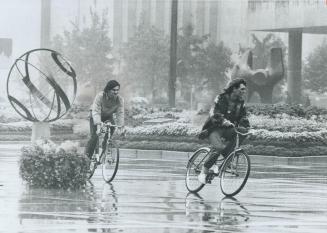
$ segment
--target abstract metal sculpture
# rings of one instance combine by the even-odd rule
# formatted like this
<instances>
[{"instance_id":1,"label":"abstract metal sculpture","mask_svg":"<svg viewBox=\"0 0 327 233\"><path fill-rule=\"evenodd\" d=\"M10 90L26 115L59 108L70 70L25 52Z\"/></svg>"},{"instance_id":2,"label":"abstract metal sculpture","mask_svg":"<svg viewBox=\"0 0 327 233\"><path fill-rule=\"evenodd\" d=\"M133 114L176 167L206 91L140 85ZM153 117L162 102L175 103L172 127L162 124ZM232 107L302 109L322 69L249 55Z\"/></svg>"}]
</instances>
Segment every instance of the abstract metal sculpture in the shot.
<instances>
[{"instance_id":1,"label":"abstract metal sculpture","mask_svg":"<svg viewBox=\"0 0 327 233\"><path fill-rule=\"evenodd\" d=\"M270 58L267 65L266 69L259 69L253 70L253 58L252 53L249 49L242 55L240 61L236 64L234 66L231 72L231 78L233 79L237 77L243 78L247 81L248 91L248 100L256 91L259 95L262 103L272 103L272 96L274 87L279 81L283 79L284 75L284 67L282 53L282 48L272 48L270 52Z\"/></svg>"},{"instance_id":2,"label":"abstract metal sculpture","mask_svg":"<svg viewBox=\"0 0 327 233\"><path fill-rule=\"evenodd\" d=\"M71 107L75 99L77 89L76 74L74 70L67 60L59 53L53 50L47 49L35 49L25 53L17 59L16 59L9 72L7 82L7 95L10 103L17 113L27 120L34 122L52 122L64 116Z\"/></svg>"}]
</instances>

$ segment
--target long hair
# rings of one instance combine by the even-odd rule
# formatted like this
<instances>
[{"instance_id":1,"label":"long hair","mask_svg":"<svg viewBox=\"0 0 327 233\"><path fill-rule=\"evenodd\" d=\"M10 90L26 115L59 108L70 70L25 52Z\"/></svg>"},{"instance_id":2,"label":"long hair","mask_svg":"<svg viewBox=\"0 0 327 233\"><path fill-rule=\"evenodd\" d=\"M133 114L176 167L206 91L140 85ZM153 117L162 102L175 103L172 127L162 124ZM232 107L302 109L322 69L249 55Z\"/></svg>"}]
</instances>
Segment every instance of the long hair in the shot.
<instances>
[{"instance_id":1,"label":"long hair","mask_svg":"<svg viewBox=\"0 0 327 233\"><path fill-rule=\"evenodd\" d=\"M120 83L118 81L114 80L109 80L104 89L104 92L107 93L115 87L118 86L120 87Z\"/></svg>"},{"instance_id":2,"label":"long hair","mask_svg":"<svg viewBox=\"0 0 327 233\"><path fill-rule=\"evenodd\" d=\"M245 85L245 86L247 85L245 80L241 78L237 78L235 79L234 79L228 83L228 84L224 90L224 93L229 94L236 88L239 88L241 84Z\"/></svg>"}]
</instances>

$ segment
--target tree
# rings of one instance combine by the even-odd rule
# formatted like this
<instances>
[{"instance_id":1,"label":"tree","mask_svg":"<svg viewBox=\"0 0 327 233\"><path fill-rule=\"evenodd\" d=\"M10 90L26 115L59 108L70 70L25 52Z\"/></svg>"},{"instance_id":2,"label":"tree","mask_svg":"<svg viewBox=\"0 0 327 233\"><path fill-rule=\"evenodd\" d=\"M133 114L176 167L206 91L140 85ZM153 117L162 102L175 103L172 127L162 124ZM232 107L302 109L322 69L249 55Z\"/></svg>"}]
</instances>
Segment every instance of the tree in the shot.
<instances>
[{"instance_id":1,"label":"tree","mask_svg":"<svg viewBox=\"0 0 327 233\"><path fill-rule=\"evenodd\" d=\"M308 57L304 65L303 70L303 74L304 86L309 89L315 92L322 93L326 92L327 90L327 67L326 63L327 57L327 41L325 40L324 40L321 45L318 46Z\"/></svg>"},{"instance_id":2,"label":"tree","mask_svg":"<svg viewBox=\"0 0 327 233\"><path fill-rule=\"evenodd\" d=\"M90 82L93 88L93 95L102 88L109 79L113 78L113 68L114 60L111 55L112 50L111 41L109 37L109 30L107 18L108 10L104 10L101 17L90 8L90 25L84 28L80 28L73 24L73 29L70 31L65 30L63 35L56 35L52 42L52 47L56 50L60 52L69 59L77 74L78 82L83 83Z\"/></svg>"},{"instance_id":3,"label":"tree","mask_svg":"<svg viewBox=\"0 0 327 233\"><path fill-rule=\"evenodd\" d=\"M217 45L209 41L209 35L199 36L193 34L193 28L190 24L182 28L182 33L178 39L178 77L181 84L181 92L184 100L190 100L190 92L192 86L196 86L198 91L205 89L209 91L211 97L221 90L226 83L227 79L225 72L232 66L231 57L232 53L230 49L224 46L222 42Z\"/></svg>"},{"instance_id":4,"label":"tree","mask_svg":"<svg viewBox=\"0 0 327 233\"><path fill-rule=\"evenodd\" d=\"M122 75L124 79L125 86L137 93L145 97L150 96L153 102L162 97L167 95L167 88L162 88L168 86L169 50L169 41L162 31L159 30L154 27L147 26L145 23L141 23L137 29L135 34L127 43L123 45L120 51L122 62Z\"/></svg>"}]
</instances>

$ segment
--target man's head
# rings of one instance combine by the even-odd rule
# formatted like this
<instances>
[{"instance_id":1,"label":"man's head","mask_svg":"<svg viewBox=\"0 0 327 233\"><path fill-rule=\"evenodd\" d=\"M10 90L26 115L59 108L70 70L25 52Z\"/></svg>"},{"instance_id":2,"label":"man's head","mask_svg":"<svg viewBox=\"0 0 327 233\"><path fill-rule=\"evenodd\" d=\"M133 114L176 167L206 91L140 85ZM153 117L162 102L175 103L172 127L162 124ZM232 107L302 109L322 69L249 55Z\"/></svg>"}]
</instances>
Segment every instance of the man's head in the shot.
<instances>
[{"instance_id":1,"label":"man's head","mask_svg":"<svg viewBox=\"0 0 327 233\"><path fill-rule=\"evenodd\" d=\"M119 92L120 88L120 83L115 80L110 80L107 84L105 88L104 87L104 92L110 96L117 96Z\"/></svg>"},{"instance_id":2,"label":"man's head","mask_svg":"<svg viewBox=\"0 0 327 233\"><path fill-rule=\"evenodd\" d=\"M232 97L240 101L244 101L246 96L246 92L247 90L246 85L247 85L245 80L241 78L238 78L234 79L229 83L225 89L225 93L229 94Z\"/></svg>"}]
</instances>

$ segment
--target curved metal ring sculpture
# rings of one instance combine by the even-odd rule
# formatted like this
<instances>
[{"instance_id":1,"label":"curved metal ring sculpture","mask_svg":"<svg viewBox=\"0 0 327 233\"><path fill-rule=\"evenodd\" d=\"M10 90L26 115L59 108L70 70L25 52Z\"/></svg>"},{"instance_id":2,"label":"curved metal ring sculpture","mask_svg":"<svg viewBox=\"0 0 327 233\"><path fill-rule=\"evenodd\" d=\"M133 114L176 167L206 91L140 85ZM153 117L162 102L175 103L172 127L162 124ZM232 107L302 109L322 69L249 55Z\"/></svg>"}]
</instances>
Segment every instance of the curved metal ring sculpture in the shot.
<instances>
[{"instance_id":1,"label":"curved metal ring sculpture","mask_svg":"<svg viewBox=\"0 0 327 233\"><path fill-rule=\"evenodd\" d=\"M17 59L16 59L9 72L7 80L7 95L10 103L17 113L27 120L34 122L52 122L64 116L71 107L75 99L77 88L76 74L73 68L65 58L59 53L53 50L44 48L31 50L25 53Z\"/></svg>"}]
</instances>

